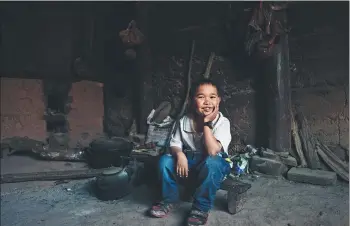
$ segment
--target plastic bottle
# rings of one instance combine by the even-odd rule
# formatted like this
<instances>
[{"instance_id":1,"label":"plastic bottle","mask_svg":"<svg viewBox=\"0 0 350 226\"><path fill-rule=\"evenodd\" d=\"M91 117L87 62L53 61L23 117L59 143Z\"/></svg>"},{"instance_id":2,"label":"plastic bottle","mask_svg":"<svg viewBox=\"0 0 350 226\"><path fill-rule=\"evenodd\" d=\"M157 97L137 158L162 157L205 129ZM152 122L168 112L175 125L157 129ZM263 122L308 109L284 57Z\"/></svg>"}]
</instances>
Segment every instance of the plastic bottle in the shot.
<instances>
[{"instance_id":1,"label":"plastic bottle","mask_svg":"<svg viewBox=\"0 0 350 226\"><path fill-rule=\"evenodd\" d=\"M246 159L242 158L241 158L239 162L237 162L237 164L235 168L235 174L239 176L240 175L244 173L246 166L247 168L248 161Z\"/></svg>"}]
</instances>

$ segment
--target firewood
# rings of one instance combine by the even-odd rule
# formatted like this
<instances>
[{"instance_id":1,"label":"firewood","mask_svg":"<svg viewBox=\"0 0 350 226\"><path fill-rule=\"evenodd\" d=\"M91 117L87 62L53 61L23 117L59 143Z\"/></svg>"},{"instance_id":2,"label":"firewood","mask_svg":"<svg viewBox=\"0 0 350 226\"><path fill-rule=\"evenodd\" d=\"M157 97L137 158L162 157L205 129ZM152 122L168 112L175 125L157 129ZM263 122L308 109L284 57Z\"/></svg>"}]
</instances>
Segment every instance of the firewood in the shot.
<instances>
[{"instance_id":1,"label":"firewood","mask_svg":"<svg viewBox=\"0 0 350 226\"><path fill-rule=\"evenodd\" d=\"M347 154L348 156L349 154L349 149L345 147L344 146L339 144L339 145Z\"/></svg>"},{"instance_id":2,"label":"firewood","mask_svg":"<svg viewBox=\"0 0 350 226\"><path fill-rule=\"evenodd\" d=\"M321 146L317 146L316 148L317 152L326 164L343 179L347 181L349 181L349 173L345 171L343 167L338 164L339 163L333 160L325 153L323 148Z\"/></svg>"},{"instance_id":3,"label":"firewood","mask_svg":"<svg viewBox=\"0 0 350 226\"><path fill-rule=\"evenodd\" d=\"M329 158L333 161L337 163L337 165L341 166L345 171L349 172L349 168L348 164L347 164L340 159L339 157L334 154L332 150L331 150L325 145L319 141L316 142L317 146L321 147L322 151L326 153Z\"/></svg>"},{"instance_id":4,"label":"firewood","mask_svg":"<svg viewBox=\"0 0 350 226\"><path fill-rule=\"evenodd\" d=\"M310 169L319 169L321 168L319 159L317 153L315 149L315 141L312 135L311 135L307 120L306 119L300 111L297 115L297 120L299 123L299 134L304 153L306 161Z\"/></svg>"},{"instance_id":5,"label":"firewood","mask_svg":"<svg viewBox=\"0 0 350 226\"><path fill-rule=\"evenodd\" d=\"M298 156L294 156L299 159L300 166L303 167L307 167L307 163L304 156L302 148L302 146L298 131L299 131L298 126L295 120L294 115L291 111L291 115L292 131L292 135L294 142L296 150Z\"/></svg>"}]
</instances>

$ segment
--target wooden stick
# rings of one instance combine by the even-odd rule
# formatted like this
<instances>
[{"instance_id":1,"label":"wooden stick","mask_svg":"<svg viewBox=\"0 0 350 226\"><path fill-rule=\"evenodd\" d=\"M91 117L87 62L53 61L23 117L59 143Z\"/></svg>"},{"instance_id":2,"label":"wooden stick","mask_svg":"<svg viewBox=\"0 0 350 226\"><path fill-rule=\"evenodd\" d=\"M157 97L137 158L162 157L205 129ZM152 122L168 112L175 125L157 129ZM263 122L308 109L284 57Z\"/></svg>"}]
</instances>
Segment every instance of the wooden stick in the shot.
<instances>
[{"instance_id":1,"label":"wooden stick","mask_svg":"<svg viewBox=\"0 0 350 226\"><path fill-rule=\"evenodd\" d=\"M301 141L299 136L298 131L299 131L298 126L295 120L293 112L291 112L292 130L292 135L299 160L300 160L300 166L303 167L307 167L307 163L305 159L305 157L303 153Z\"/></svg>"},{"instance_id":2,"label":"wooden stick","mask_svg":"<svg viewBox=\"0 0 350 226\"><path fill-rule=\"evenodd\" d=\"M212 65L215 55L214 51L213 53L212 51L211 53L208 60L207 66L205 72L203 76L205 79L209 79L210 75L210 73Z\"/></svg>"},{"instance_id":3,"label":"wooden stick","mask_svg":"<svg viewBox=\"0 0 350 226\"><path fill-rule=\"evenodd\" d=\"M326 153L329 158L335 162L340 166L346 171L349 172L349 166L344 162L337 156L334 154L332 150L331 150L325 145L318 141L317 140L317 145L321 147L322 150Z\"/></svg>"},{"instance_id":4,"label":"wooden stick","mask_svg":"<svg viewBox=\"0 0 350 226\"><path fill-rule=\"evenodd\" d=\"M324 151L320 146L317 146L316 149L317 152L326 164L343 179L347 181L349 181L349 173L347 172L334 161L330 158L327 155Z\"/></svg>"},{"instance_id":5,"label":"wooden stick","mask_svg":"<svg viewBox=\"0 0 350 226\"><path fill-rule=\"evenodd\" d=\"M344 146L339 144L340 148L342 148L345 152L346 150L347 155L349 155L349 149L345 147Z\"/></svg>"},{"instance_id":6,"label":"wooden stick","mask_svg":"<svg viewBox=\"0 0 350 226\"><path fill-rule=\"evenodd\" d=\"M99 175L104 171L108 169L109 168L105 168L101 169L93 169L73 170L59 171L43 172L21 173L9 174L5 174L1 175L1 179L0 184L7 183L14 183L30 181L46 181L63 180L67 180L82 179L91 178L95 177Z\"/></svg>"},{"instance_id":7,"label":"wooden stick","mask_svg":"<svg viewBox=\"0 0 350 226\"><path fill-rule=\"evenodd\" d=\"M314 169L320 169L320 162L317 153L315 149L315 142L310 132L308 124L306 119L301 112L298 112L298 117L300 125L299 134L301 141L306 161L308 164L309 168Z\"/></svg>"},{"instance_id":8,"label":"wooden stick","mask_svg":"<svg viewBox=\"0 0 350 226\"><path fill-rule=\"evenodd\" d=\"M186 91L186 95L182 106L180 112L177 114L175 123L173 123L172 128L169 132L168 137L167 135L166 146L167 146L170 144L171 136L177 129L179 125L181 117L182 117L186 109L189 99L190 92L191 86L191 82L192 64L194 54L195 46L195 40L192 40L192 41L189 60L188 65L187 78L187 82L186 87L187 85Z\"/></svg>"}]
</instances>

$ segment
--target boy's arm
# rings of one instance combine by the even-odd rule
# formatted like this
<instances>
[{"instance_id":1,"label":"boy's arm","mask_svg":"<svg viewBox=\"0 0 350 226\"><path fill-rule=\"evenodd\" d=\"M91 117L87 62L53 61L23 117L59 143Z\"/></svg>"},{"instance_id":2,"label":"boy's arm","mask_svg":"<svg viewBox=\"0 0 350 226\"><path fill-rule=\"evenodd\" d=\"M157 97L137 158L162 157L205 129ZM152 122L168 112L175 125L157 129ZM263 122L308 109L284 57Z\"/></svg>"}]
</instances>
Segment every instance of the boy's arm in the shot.
<instances>
[{"instance_id":1,"label":"boy's arm","mask_svg":"<svg viewBox=\"0 0 350 226\"><path fill-rule=\"evenodd\" d=\"M172 135L170 142L171 154L177 159L176 168L176 173L181 177L188 177L188 164L187 159L182 149L183 149L183 143L181 137L181 135L180 126L179 126L176 131L174 135Z\"/></svg>"},{"instance_id":2,"label":"boy's arm","mask_svg":"<svg viewBox=\"0 0 350 226\"><path fill-rule=\"evenodd\" d=\"M222 146L220 142L216 139L211 129L207 126L205 126L203 130L204 140L204 142L208 155L213 156L217 155L221 150Z\"/></svg>"},{"instance_id":3,"label":"boy's arm","mask_svg":"<svg viewBox=\"0 0 350 226\"><path fill-rule=\"evenodd\" d=\"M204 127L204 141L207 151L209 155L214 156L221 152L222 150L227 153L229 144L230 144L231 140L230 127L230 123L228 119L226 119L218 125L218 127L213 131L207 126Z\"/></svg>"},{"instance_id":4,"label":"boy's arm","mask_svg":"<svg viewBox=\"0 0 350 226\"><path fill-rule=\"evenodd\" d=\"M180 132L180 130L179 126L176 130L175 134L173 134L171 138L170 143L171 154L174 156L175 156L180 152L182 152L183 142L182 144Z\"/></svg>"}]
</instances>

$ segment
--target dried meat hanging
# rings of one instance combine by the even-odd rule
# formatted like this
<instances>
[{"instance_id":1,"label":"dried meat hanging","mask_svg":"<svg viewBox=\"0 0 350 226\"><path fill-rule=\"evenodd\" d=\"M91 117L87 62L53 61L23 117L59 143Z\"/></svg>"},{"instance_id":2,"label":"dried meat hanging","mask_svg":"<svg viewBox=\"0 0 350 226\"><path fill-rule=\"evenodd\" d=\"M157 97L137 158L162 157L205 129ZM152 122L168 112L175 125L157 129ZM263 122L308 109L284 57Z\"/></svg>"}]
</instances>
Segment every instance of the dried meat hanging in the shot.
<instances>
[{"instance_id":1,"label":"dried meat hanging","mask_svg":"<svg viewBox=\"0 0 350 226\"><path fill-rule=\"evenodd\" d=\"M251 19L248 25L248 30L245 45L245 50L249 56L256 55L260 58L265 58L271 56L273 49L274 45L279 43L279 39L281 34L285 31L281 24L275 17L275 11L281 10L286 8L286 4L264 4L263 1L260 1L259 7L255 8Z\"/></svg>"}]
</instances>

